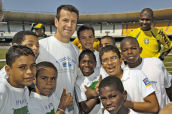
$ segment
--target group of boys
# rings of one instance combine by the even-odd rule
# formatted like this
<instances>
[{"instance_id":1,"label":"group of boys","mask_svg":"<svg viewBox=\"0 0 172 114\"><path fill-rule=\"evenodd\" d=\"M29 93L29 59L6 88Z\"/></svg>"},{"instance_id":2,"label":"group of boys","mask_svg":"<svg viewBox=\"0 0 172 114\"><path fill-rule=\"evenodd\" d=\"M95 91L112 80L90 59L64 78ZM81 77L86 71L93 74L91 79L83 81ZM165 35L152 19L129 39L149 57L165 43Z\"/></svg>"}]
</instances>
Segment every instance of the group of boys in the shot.
<instances>
[{"instance_id":1,"label":"group of boys","mask_svg":"<svg viewBox=\"0 0 172 114\"><path fill-rule=\"evenodd\" d=\"M6 61L7 65L0 71L0 113L10 114L29 113L61 114L65 113L70 114L89 113L94 114L99 113L122 114L151 113L155 113L157 112L170 102L165 89L171 87L171 77L165 68L162 61L158 58L141 58L140 55L142 51L137 40L136 38L131 37L127 37L120 43L121 53L115 44L113 37L109 36L104 36L100 42L100 53L93 48L95 37L93 26L85 25L80 26L77 32L78 38L82 46L83 51L79 51L79 49L70 42L70 38L75 31L79 17L79 12L73 5L62 5L56 9L55 26L58 28L54 36L42 39L38 41L37 35L29 31L23 31L19 32L14 36L12 44L6 55ZM155 56L161 58L169 52L171 44L166 37L163 41L161 37L160 41L165 42L165 50L161 56L159 55ZM143 16L150 14L148 9L141 12L140 21L150 21ZM151 39L145 40L146 44L151 44ZM150 24L146 23L143 28ZM159 49L155 51L159 54ZM149 30L150 29L145 29L145 31Z\"/></svg>"}]
</instances>

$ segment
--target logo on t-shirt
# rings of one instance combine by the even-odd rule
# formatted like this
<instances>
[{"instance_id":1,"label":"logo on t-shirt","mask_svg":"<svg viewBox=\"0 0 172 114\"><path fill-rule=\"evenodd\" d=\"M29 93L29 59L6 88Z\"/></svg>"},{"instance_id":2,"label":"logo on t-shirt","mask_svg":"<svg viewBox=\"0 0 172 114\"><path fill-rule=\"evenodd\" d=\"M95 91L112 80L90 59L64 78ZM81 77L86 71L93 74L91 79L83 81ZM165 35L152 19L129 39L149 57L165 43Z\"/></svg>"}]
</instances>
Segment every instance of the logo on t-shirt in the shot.
<instances>
[{"instance_id":1,"label":"logo on t-shirt","mask_svg":"<svg viewBox=\"0 0 172 114\"><path fill-rule=\"evenodd\" d=\"M145 44L149 44L149 39L147 38L145 38L144 41Z\"/></svg>"},{"instance_id":2,"label":"logo on t-shirt","mask_svg":"<svg viewBox=\"0 0 172 114\"><path fill-rule=\"evenodd\" d=\"M16 109L15 108L13 114L27 114L28 113L28 109L27 106L24 106L24 107Z\"/></svg>"},{"instance_id":3,"label":"logo on t-shirt","mask_svg":"<svg viewBox=\"0 0 172 114\"><path fill-rule=\"evenodd\" d=\"M149 78L145 78L144 80L143 78L143 81L146 87L150 86L151 84L149 80L147 79Z\"/></svg>"}]
</instances>

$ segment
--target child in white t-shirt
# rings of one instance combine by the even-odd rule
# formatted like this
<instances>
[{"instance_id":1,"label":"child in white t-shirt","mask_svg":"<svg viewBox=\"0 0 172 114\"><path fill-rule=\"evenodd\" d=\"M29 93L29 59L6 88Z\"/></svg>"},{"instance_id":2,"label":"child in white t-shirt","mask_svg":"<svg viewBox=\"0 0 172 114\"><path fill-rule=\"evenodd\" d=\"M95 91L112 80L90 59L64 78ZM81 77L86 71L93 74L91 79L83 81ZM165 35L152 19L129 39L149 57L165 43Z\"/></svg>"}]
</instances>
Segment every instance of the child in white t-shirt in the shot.
<instances>
[{"instance_id":1,"label":"child in white t-shirt","mask_svg":"<svg viewBox=\"0 0 172 114\"><path fill-rule=\"evenodd\" d=\"M12 45L21 45L29 47L34 52L36 59L39 54L39 44L38 39L36 34L30 31L21 31L17 32L14 36L12 40ZM5 67L3 67L0 71L0 78L8 78L8 76L5 70Z\"/></svg>"},{"instance_id":2,"label":"child in white t-shirt","mask_svg":"<svg viewBox=\"0 0 172 114\"><path fill-rule=\"evenodd\" d=\"M32 50L29 48L25 46L11 46L6 54L6 61L7 65L5 67L6 73L8 74L8 78L7 79L3 78L0 79L0 114L27 114L28 112L28 102L29 92L27 86L31 85L35 76L36 72L35 56Z\"/></svg>"},{"instance_id":3,"label":"child in white t-shirt","mask_svg":"<svg viewBox=\"0 0 172 114\"><path fill-rule=\"evenodd\" d=\"M29 104L28 109L29 107L29 112L32 114L45 114L49 113L54 114L64 114L65 112L66 107L67 107L73 104L73 100L71 95L70 93L66 94L66 89L64 89L62 94L61 99L56 99L56 98L53 92L56 86L57 70L55 66L52 63L44 61L42 62L41 62L36 65L37 69L36 77L35 78L34 83L35 87L34 89L36 90L32 90L30 95ZM59 101L60 101L59 105L58 106L54 105Z\"/></svg>"},{"instance_id":4,"label":"child in white t-shirt","mask_svg":"<svg viewBox=\"0 0 172 114\"><path fill-rule=\"evenodd\" d=\"M82 73L81 72L81 76L78 76L75 86L75 88L77 95L77 99L79 103L80 109L80 110L82 113L97 114L97 113L100 109L100 105L98 103L98 95L95 91L95 97L91 98L88 98L85 93L87 89L91 89L95 90L95 87L98 82L99 76L95 74L97 74L97 73L95 69L96 65L96 58L94 54L91 50L90 50L87 49L82 51L79 57L79 67Z\"/></svg>"},{"instance_id":5,"label":"child in white t-shirt","mask_svg":"<svg viewBox=\"0 0 172 114\"><path fill-rule=\"evenodd\" d=\"M128 37L123 40L122 41L120 47L121 45L121 54L123 58L127 63L130 70L139 70L143 71L146 76L147 76L150 81L152 85L155 90L155 93L157 97L160 108L161 109L167 104L170 102L170 101L167 95L166 90L166 89L171 87L171 77L168 73L164 66L163 62L158 58L141 58L140 55L142 49L139 47L139 43L138 43L137 39L136 39L132 37Z\"/></svg>"},{"instance_id":6,"label":"child in white t-shirt","mask_svg":"<svg viewBox=\"0 0 172 114\"><path fill-rule=\"evenodd\" d=\"M103 113L106 114L134 114L133 110L132 109L128 109L128 108L124 106L124 102L126 101L127 97L127 93L124 89L122 82L120 79L114 76L109 76L105 78L100 82L98 89L99 91L99 97L104 108L103 111L104 109Z\"/></svg>"}]
</instances>

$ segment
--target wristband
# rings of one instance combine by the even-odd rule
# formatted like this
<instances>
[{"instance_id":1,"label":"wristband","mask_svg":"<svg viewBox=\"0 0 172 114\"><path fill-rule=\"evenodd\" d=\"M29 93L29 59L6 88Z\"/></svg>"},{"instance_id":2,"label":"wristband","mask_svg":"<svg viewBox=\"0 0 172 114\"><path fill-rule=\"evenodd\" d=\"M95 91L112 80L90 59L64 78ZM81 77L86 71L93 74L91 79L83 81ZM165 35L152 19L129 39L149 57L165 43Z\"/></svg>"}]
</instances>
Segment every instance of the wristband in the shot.
<instances>
[{"instance_id":1,"label":"wristband","mask_svg":"<svg viewBox=\"0 0 172 114\"><path fill-rule=\"evenodd\" d=\"M65 112L63 109L59 108L56 109L60 111L62 112Z\"/></svg>"}]
</instances>

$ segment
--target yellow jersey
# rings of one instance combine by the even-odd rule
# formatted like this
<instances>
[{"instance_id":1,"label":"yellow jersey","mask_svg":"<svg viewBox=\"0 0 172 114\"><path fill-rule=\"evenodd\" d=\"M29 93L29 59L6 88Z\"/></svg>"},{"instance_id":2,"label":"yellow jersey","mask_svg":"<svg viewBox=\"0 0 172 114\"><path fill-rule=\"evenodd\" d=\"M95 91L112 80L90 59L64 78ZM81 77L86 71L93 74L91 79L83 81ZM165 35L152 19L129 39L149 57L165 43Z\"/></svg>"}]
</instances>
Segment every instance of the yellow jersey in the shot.
<instances>
[{"instance_id":1,"label":"yellow jersey","mask_svg":"<svg viewBox=\"0 0 172 114\"><path fill-rule=\"evenodd\" d=\"M161 44L163 45L163 49L162 50L163 52L167 51L172 48L172 44L170 40L166 34L167 33L164 33L161 29L153 28L151 30L147 31L143 31L139 28L137 29L136 29L130 32L127 36L130 36L136 38L140 46L141 48L142 46L142 51L140 55L140 56L145 58L154 57L158 57L160 56Z\"/></svg>"},{"instance_id":2,"label":"yellow jersey","mask_svg":"<svg viewBox=\"0 0 172 114\"><path fill-rule=\"evenodd\" d=\"M99 42L100 43L98 39L95 38L94 41L93 45L93 49L97 50L98 52L100 48L99 46ZM77 46L80 50L82 50L82 46L81 43L80 43L78 38L75 38L73 42L72 43Z\"/></svg>"}]
</instances>

